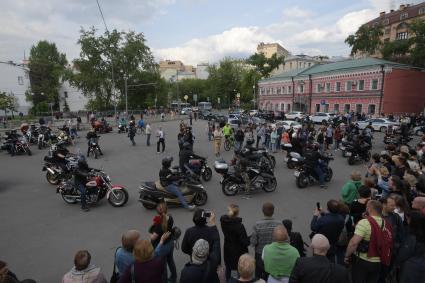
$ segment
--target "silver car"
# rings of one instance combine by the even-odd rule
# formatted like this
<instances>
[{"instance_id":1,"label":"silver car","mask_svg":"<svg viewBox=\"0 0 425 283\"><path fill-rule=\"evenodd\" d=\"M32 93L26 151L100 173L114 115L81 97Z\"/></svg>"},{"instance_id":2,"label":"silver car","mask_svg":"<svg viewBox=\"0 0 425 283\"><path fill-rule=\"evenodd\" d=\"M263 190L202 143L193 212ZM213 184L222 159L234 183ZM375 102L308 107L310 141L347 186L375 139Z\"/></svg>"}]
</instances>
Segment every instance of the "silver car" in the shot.
<instances>
[{"instance_id":1,"label":"silver car","mask_svg":"<svg viewBox=\"0 0 425 283\"><path fill-rule=\"evenodd\" d=\"M386 131L390 125L392 126L394 130L398 129L399 125L399 124L386 118L373 118L365 121L358 121L357 124L358 124L360 129L365 129L371 122L371 125L374 131L377 131L386 132Z\"/></svg>"}]
</instances>

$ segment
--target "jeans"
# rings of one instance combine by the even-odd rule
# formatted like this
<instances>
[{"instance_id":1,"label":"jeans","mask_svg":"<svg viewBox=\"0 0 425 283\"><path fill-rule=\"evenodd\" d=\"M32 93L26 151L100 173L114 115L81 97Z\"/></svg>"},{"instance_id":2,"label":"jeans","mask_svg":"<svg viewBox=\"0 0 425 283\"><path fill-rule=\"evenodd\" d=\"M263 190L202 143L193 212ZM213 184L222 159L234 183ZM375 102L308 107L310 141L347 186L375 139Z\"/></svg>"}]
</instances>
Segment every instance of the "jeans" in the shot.
<instances>
[{"instance_id":1,"label":"jeans","mask_svg":"<svg viewBox=\"0 0 425 283\"><path fill-rule=\"evenodd\" d=\"M182 193L179 189L177 185L173 184L171 184L166 187L166 189L167 191L176 196L177 196L180 202L184 208L188 208L188 205L185 198L184 197Z\"/></svg>"},{"instance_id":2,"label":"jeans","mask_svg":"<svg viewBox=\"0 0 425 283\"><path fill-rule=\"evenodd\" d=\"M355 256L353 259L352 269L351 273L352 277L352 283L377 283L379 278L381 265L380 263L375 263L366 261Z\"/></svg>"},{"instance_id":3,"label":"jeans","mask_svg":"<svg viewBox=\"0 0 425 283\"><path fill-rule=\"evenodd\" d=\"M321 167L320 165L316 165L314 169L317 175L318 175L319 181L320 186L323 186L324 184L324 172L323 172Z\"/></svg>"},{"instance_id":4,"label":"jeans","mask_svg":"<svg viewBox=\"0 0 425 283\"><path fill-rule=\"evenodd\" d=\"M276 149L277 147L276 141L271 143L271 148L272 152L276 152L278 150Z\"/></svg>"},{"instance_id":5,"label":"jeans","mask_svg":"<svg viewBox=\"0 0 425 283\"><path fill-rule=\"evenodd\" d=\"M267 272L264 269L264 263L262 259L261 254L257 253L255 253L255 258L256 266L255 273L255 277L258 278L265 280L267 280L268 276Z\"/></svg>"},{"instance_id":6,"label":"jeans","mask_svg":"<svg viewBox=\"0 0 425 283\"><path fill-rule=\"evenodd\" d=\"M83 208L87 207L87 203L86 194L87 193L85 185L81 183L76 183L76 187L77 185L79 192L80 190L81 198L81 204L82 208Z\"/></svg>"},{"instance_id":7,"label":"jeans","mask_svg":"<svg viewBox=\"0 0 425 283\"><path fill-rule=\"evenodd\" d=\"M157 152L160 152L160 143L162 146L162 152L166 151L165 150L165 142L164 138L160 138L157 143Z\"/></svg>"},{"instance_id":8,"label":"jeans","mask_svg":"<svg viewBox=\"0 0 425 283\"><path fill-rule=\"evenodd\" d=\"M146 137L147 135L146 144L148 146L150 146L150 142L151 134L147 134Z\"/></svg>"},{"instance_id":9,"label":"jeans","mask_svg":"<svg viewBox=\"0 0 425 283\"><path fill-rule=\"evenodd\" d=\"M176 282L177 278L177 272L176 267L173 256L174 248L174 240L169 240L169 241L163 244L160 250L160 253L156 254L156 256L166 258L166 264L167 264L171 274L170 273L169 281L174 282ZM167 270L165 266L165 271L163 274L163 282L167 282Z\"/></svg>"},{"instance_id":10,"label":"jeans","mask_svg":"<svg viewBox=\"0 0 425 283\"><path fill-rule=\"evenodd\" d=\"M134 140L134 136L130 136L130 141L131 141L133 146L136 144Z\"/></svg>"},{"instance_id":11,"label":"jeans","mask_svg":"<svg viewBox=\"0 0 425 283\"><path fill-rule=\"evenodd\" d=\"M242 143L244 142L239 141L235 141L234 145L235 151L239 151L242 147Z\"/></svg>"}]
</instances>

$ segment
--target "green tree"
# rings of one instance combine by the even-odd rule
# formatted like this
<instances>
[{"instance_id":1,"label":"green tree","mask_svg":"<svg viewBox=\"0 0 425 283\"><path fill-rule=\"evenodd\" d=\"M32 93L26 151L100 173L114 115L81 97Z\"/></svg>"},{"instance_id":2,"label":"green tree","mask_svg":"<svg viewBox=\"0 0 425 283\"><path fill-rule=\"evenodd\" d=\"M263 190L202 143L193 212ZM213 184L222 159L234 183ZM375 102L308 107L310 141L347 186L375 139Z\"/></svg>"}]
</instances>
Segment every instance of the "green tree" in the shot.
<instances>
[{"instance_id":1,"label":"green tree","mask_svg":"<svg viewBox=\"0 0 425 283\"><path fill-rule=\"evenodd\" d=\"M412 65L419 67L425 67L425 20L417 20L410 24L410 31L416 36L410 37L409 42L411 44L410 55L410 61Z\"/></svg>"},{"instance_id":2,"label":"green tree","mask_svg":"<svg viewBox=\"0 0 425 283\"><path fill-rule=\"evenodd\" d=\"M277 54L276 53L271 56L271 58L266 58L264 54L262 53L256 53L252 55L247 59L247 63L254 66L262 76L263 77L269 77L272 71L278 68L279 66L280 65L284 63L284 56L277 56Z\"/></svg>"},{"instance_id":3,"label":"green tree","mask_svg":"<svg viewBox=\"0 0 425 283\"><path fill-rule=\"evenodd\" d=\"M18 99L14 95L6 93L7 92L0 92L0 109L4 111L6 113L8 110L11 111L12 115L13 118L14 116L14 112L16 112L18 107L19 107Z\"/></svg>"},{"instance_id":4,"label":"green tree","mask_svg":"<svg viewBox=\"0 0 425 283\"><path fill-rule=\"evenodd\" d=\"M201 101L207 101L208 97L208 93L207 90L208 86L208 82L207 80L195 79L184 79L176 83L179 85L178 86L171 85L173 94L176 93L178 87L179 91L179 95L178 99L182 101L184 101L184 100L183 96L188 95L188 103L195 104L193 100L193 95L196 94L197 96L198 102ZM173 97L176 98L175 94Z\"/></svg>"},{"instance_id":5,"label":"green tree","mask_svg":"<svg viewBox=\"0 0 425 283\"><path fill-rule=\"evenodd\" d=\"M102 35L97 35L94 26L87 30L81 29L78 43L81 47L80 57L74 61L77 71L71 75L71 83L82 91L90 100L89 107L99 110L106 109L111 109L116 102L120 108L124 108L125 102L125 80L127 77L129 109L138 107L147 106L146 103L156 98L164 100L161 94L165 93L166 84L161 80L157 65L142 33L136 33L132 31L126 32L118 32L116 29L111 32L106 32ZM115 97L113 97L113 92L112 69L114 73L115 89Z\"/></svg>"},{"instance_id":6,"label":"green tree","mask_svg":"<svg viewBox=\"0 0 425 283\"><path fill-rule=\"evenodd\" d=\"M360 52L365 53L369 55L373 54L378 51L381 45L381 38L383 34L382 29L383 29L382 25L371 27L367 25L362 25L356 32L354 35L351 35L346 38L345 41L351 48L351 54L352 56Z\"/></svg>"},{"instance_id":7,"label":"green tree","mask_svg":"<svg viewBox=\"0 0 425 283\"><path fill-rule=\"evenodd\" d=\"M401 63L410 63L410 58L409 60L408 54L411 44L406 40L398 40L391 42L387 42L381 47L380 51L384 59Z\"/></svg>"},{"instance_id":8,"label":"green tree","mask_svg":"<svg viewBox=\"0 0 425 283\"><path fill-rule=\"evenodd\" d=\"M39 103L44 102L54 103L57 109L59 105L59 90L61 83L61 79L64 74L67 62L65 54L59 52L55 44L44 40L32 46L30 51L29 64L29 72L31 84L31 94L26 96L30 102L31 100L35 109Z\"/></svg>"}]
</instances>

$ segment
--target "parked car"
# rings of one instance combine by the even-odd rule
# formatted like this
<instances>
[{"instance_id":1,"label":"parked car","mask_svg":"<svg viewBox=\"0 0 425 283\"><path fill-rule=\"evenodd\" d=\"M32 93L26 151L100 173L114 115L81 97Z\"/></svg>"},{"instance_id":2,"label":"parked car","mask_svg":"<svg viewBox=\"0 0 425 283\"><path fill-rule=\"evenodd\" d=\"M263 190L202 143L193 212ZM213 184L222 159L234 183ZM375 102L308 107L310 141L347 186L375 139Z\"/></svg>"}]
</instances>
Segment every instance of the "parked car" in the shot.
<instances>
[{"instance_id":1,"label":"parked car","mask_svg":"<svg viewBox=\"0 0 425 283\"><path fill-rule=\"evenodd\" d=\"M219 113L212 113L210 117L210 121L214 121L218 123L222 123L223 121L223 123L227 122L228 118L224 115Z\"/></svg>"},{"instance_id":2,"label":"parked car","mask_svg":"<svg viewBox=\"0 0 425 283\"><path fill-rule=\"evenodd\" d=\"M267 122L265 120L258 117L251 117L250 119L253 125L258 126L263 124Z\"/></svg>"},{"instance_id":3,"label":"parked car","mask_svg":"<svg viewBox=\"0 0 425 283\"><path fill-rule=\"evenodd\" d=\"M302 125L296 121L292 121L287 120L283 121L276 121L275 124L272 124L272 128L274 126L279 127L281 124L285 130L289 130L291 126L295 129L298 129L302 127Z\"/></svg>"},{"instance_id":4,"label":"parked car","mask_svg":"<svg viewBox=\"0 0 425 283\"><path fill-rule=\"evenodd\" d=\"M308 118L314 123L320 123L329 122L329 120L334 119L332 118L336 115L334 114L322 112L318 112L313 115L312 115Z\"/></svg>"},{"instance_id":5,"label":"parked car","mask_svg":"<svg viewBox=\"0 0 425 283\"><path fill-rule=\"evenodd\" d=\"M371 123L372 127L374 131L379 131L384 132L387 130L388 126L392 125L394 130L396 130L399 128L399 124L396 122L388 120L390 119L384 118L374 118L364 121L358 121L357 124L358 124L360 129L363 129Z\"/></svg>"},{"instance_id":6,"label":"parked car","mask_svg":"<svg viewBox=\"0 0 425 283\"><path fill-rule=\"evenodd\" d=\"M229 119L239 119L241 116L241 114L239 113L231 113L228 115Z\"/></svg>"},{"instance_id":7,"label":"parked car","mask_svg":"<svg viewBox=\"0 0 425 283\"><path fill-rule=\"evenodd\" d=\"M200 119L209 120L208 117L209 119L209 115L210 117L212 113L208 110L203 110L199 112L199 117Z\"/></svg>"},{"instance_id":8,"label":"parked car","mask_svg":"<svg viewBox=\"0 0 425 283\"><path fill-rule=\"evenodd\" d=\"M418 136L422 136L425 132L425 125L422 125L418 126L413 129L413 133Z\"/></svg>"},{"instance_id":9,"label":"parked car","mask_svg":"<svg viewBox=\"0 0 425 283\"><path fill-rule=\"evenodd\" d=\"M274 112L272 111L265 111L263 112L259 112L256 116L265 120L268 122L273 122L274 120Z\"/></svg>"},{"instance_id":10,"label":"parked car","mask_svg":"<svg viewBox=\"0 0 425 283\"><path fill-rule=\"evenodd\" d=\"M250 110L249 113L250 116L256 116L254 115L258 114L258 110Z\"/></svg>"},{"instance_id":11,"label":"parked car","mask_svg":"<svg viewBox=\"0 0 425 283\"><path fill-rule=\"evenodd\" d=\"M303 119L307 116L306 115L304 112L294 111L292 112L286 113L285 115L287 120L293 120L298 121Z\"/></svg>"}]
</instances>

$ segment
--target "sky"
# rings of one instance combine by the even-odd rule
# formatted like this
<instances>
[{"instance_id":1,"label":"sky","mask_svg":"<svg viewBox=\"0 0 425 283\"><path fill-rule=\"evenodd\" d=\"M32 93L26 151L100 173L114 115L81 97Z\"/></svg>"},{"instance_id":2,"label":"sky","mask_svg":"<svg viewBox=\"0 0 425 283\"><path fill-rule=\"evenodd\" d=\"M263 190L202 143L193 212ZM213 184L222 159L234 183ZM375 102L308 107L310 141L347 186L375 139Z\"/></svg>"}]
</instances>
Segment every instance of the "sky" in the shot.
<instances>
[{"instance_id":1,"label":"sky","mask_svg":"<svg viewBox=\"0 0 425 283\"><path fill-rule=\"evenodd\" d=\"M396 0L251 0L99 0L108 28L126 31L132 30L144 34L157 62L162 59L181 60L186 64L215 63L227 56L238 58L245 58L254 53L259 42L277 42L293 54L340 56L348 56L350 49L344 42L345 38L356 31L361 24L379 16L379 12L397 8L402 1ZM78 57L80 48L77 43L80 29L94 26L102 34L105 29L95 0L0 0L0 61L10 61L21 62L25 53L28 58L30 48L40 40L55 42L61 52L66 54L69 62ZM409 0L408 3L416 3L421 1Z\"/></svg>"}]
</instances>

